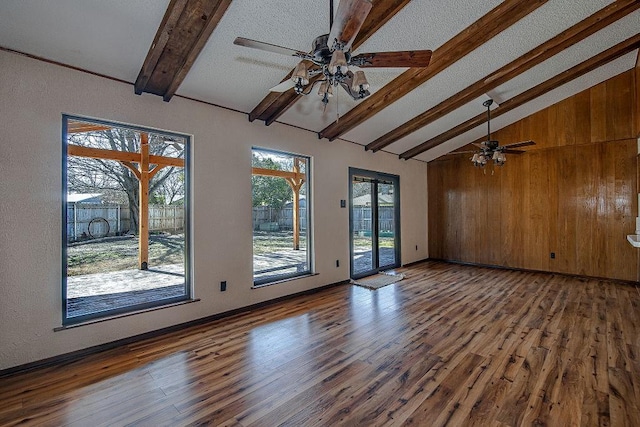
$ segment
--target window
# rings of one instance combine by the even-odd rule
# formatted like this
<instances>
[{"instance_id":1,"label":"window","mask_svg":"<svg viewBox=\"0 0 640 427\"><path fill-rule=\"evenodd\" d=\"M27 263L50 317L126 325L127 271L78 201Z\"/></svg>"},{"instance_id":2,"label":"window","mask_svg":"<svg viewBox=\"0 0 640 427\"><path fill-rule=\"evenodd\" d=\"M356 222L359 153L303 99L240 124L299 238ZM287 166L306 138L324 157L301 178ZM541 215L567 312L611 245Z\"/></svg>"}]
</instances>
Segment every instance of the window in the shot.
<instances>
[{"instance_id":1,"label":"window","mask_svg":"<svg viewBox=\"0 0 640 427\"><path fill-rule=\"evenodd\" d=\"M188 249L189 233L189 140L187 136L67 116L63 116L64 167L63 182L64 199L63 218L63 326L93 319L170 304L191 298Z\"/></svg>"},{"instance_id":2,"label":"window","mask_svg":"<svg viewBox=\"0 0 640 427\"><path fill-rule=\"evenodd\" d=\"M297 276L311 274L310 235L310 201L309 172L310 158L298 155L255 148L252 151L253 244L253 267L254 285L258 286Z\"/></svg>"}]
</instances>

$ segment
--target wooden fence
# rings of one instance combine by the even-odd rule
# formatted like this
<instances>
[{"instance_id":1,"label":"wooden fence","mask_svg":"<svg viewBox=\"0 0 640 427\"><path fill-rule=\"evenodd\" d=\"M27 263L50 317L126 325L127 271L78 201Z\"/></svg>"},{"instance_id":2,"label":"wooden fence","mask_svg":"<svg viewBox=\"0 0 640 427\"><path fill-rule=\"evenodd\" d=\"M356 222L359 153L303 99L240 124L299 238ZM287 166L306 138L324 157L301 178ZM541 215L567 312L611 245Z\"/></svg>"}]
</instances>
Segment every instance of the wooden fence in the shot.
<instances>
[{"instance_id":1,"label":"wooden fence","mask_svg":"<svg viewBox=\"0 0 640 427\"><path fill-rule=\"evenodd\" d=\"M269 206L258 206L253 208L252 214L253 230L268 231L289 230L293 230L293 221L292 217L293 211L292 207L287 207L280 209L275 209ZM302 207L299 209L300 221L300 229L305 230L307 226L306 219L306 207Z\"/></svg>"},{"instance_id":2,"label":"wooden fence","mask_svg":"<svg viewBox=\"0 0 640 427\"><path fill-rule=\"evenodd\" d=\"M267 231L292 230L292 207L286 207L278 210L268 206L258 206L253 208L252 218L254 230ZM371 231L371 207L362 206L353 208L353 232ZM379 226L379 231L391 231L395 230L394 217L394 206L380 206L378 210ZM301 230L306 230L306 207L300 208Z\"/></svg>"},{"instance_id":3,"label":"wooden fence","mask_svg":"<svg viewBox=\"0 0 640 427\"><path fill-rule=\"evenodd\" d=\"M127 205L104 204L70 203L67 206L67 241L73 241L134 233L138 230L132 230L133 225L130 219L130 211ZM184 207L167 205L149 205L149 232L165 231L175 233L184 231Z\"/></svg>"},{"instance_id":4,"label":"wooden fence","mask_svg":"<svg viewBox=\"0 0 640 427\"><path fill-rule=\"evenodd\" d=\"M372 227L371 214L371 207L361 206L353 207L352 215L353 227L353 232L362 232L371 231ZM379 206L378 213L379 231L391 231L395 230L394 217L394 206Z\"/></svg>"}]
</instances>

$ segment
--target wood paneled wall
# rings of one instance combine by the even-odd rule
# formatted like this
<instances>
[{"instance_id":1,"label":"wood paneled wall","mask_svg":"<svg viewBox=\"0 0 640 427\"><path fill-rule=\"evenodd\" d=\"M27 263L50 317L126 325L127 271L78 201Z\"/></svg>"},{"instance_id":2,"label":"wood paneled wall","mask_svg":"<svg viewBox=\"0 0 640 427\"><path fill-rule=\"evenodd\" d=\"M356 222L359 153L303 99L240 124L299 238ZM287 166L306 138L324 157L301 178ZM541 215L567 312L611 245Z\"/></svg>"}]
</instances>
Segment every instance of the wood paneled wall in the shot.
<instances>
[{"instance_id":1,"label":"wood paneled wall","mask_svg":"<svg viewBox=\"0 0 640 427\"><path fill-rule=\"evenodd\" d=\"M635 72L636 92L636 136L640 138L640 50L639 50L637 59L636 64Z\"/></svg>"},{"instance_id":2,"label":"wood paneled wall","mask_svg":"<svg viewBox=\"0 0 640 427\"><path fill-rule=\"evenodd\" d=\"M524 155L508 155L504 168L487 166L484 170L473 167L467 155L446 156L428 164L429 210L429 253L431 258L637 281L638 277L638 251L627 242L626 235L634 232L637 213L637 187L636 70L630 70L496 132L493 136L503 144L530 139L537 141Z\"/></svg>"}]
</instances>

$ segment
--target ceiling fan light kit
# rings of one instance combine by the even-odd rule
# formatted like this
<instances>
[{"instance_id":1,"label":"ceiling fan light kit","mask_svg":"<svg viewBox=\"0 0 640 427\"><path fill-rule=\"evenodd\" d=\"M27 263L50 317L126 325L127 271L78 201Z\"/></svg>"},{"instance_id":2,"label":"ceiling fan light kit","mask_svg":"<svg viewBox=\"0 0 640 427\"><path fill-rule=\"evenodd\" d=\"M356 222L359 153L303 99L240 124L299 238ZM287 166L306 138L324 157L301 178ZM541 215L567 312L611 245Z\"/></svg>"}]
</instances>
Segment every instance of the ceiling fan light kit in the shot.
<instances>
[{"instance_id":1,"label":"ceiling fan light kit","mask_svg":"<svg viewBox=\"0 0 640 427\"><path fill-rule=\"evenodd\" d=\"M453 154L474 153L470 160L474 166L482 168L491 160L494 166L503 166L506 161L506 154L521 154L527 152L523 150L516 150L513 148L535 145L535 141L526 141L508 144L501 146L497 140L492 140L490 124L491 116L490 110L493 103L493 99L488 99L481 104L487 108L487 140L479 144L473 143L478 147L479 151L472 151L452 152L448 154Z\"/></svg>"},{"instance_id":2,"label":"ceiling fan light kit","mask_svg":"<svg viewBox=\"0 0 640 427\"><path fill-rule=\"evenodd\" d=\"M370 86L363 71L359 70L352 72L349 67L427 67L430 61L432 50L366 53L353 56L351 52L352 44L369 13L373 5L371 0L342 0L337 9L334 23L333 8L333 0L330 0L330 33L316 37L312 45L312 52L308 53L272 44L238 37L233 44L296 57L312 62L313 66L307 67L302 61L297 65L291 77L297 95L309 95L316 84L320 84L319 94L322 98L322 102L326 105L333 94L332 87L340 85L355 100L363 99L370 95ZM322 78L313 81L309 88L310 76L322 75ZM276 91L286 90L286 85L281 84L273 88Z\"/></svg>"},{"instance_id":3,"label":"ceiling fan light kit","mask_svg":"<svg viewBox=\"0 0 640 427\"><path fill-rule=\"evenodd\" d=\"M480 153L475 153L471 159L474 166L483 168L487 164L489 159L492 161L494 166L503 166L506 161L506 153L517 154L521 154L525 152L521 150L513 150L513 148L531 145L535 145L535 142L531 141L526 141L500 146L498 140L491 140L491 130L490 126L491 114L491 107L493 103L493 99L488 99L481 104L487 108L487 140L478 145L480 149Z\"/></svg>"}]
</instances>

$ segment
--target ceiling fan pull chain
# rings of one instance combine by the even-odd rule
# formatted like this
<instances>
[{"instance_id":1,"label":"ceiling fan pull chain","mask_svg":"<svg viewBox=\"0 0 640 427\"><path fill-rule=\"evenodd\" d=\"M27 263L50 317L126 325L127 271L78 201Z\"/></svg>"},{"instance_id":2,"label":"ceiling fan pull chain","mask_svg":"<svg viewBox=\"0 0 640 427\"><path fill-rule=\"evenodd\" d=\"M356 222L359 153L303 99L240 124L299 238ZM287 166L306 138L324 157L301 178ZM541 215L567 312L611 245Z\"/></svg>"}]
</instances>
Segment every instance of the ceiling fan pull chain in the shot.
<instances>
[{"instance_id":1,"label":"ceiling fan pull chain","mask_svg":"<svg viewBox=\"0 0 640 427\"><path fill-rule=\"evenodd\" d=\"M340 116L339 109L339 90L336 90L336 123L340 122L339 121ZM336 87L337 89L337 86Z\"/></svg>"}]
</instances>

